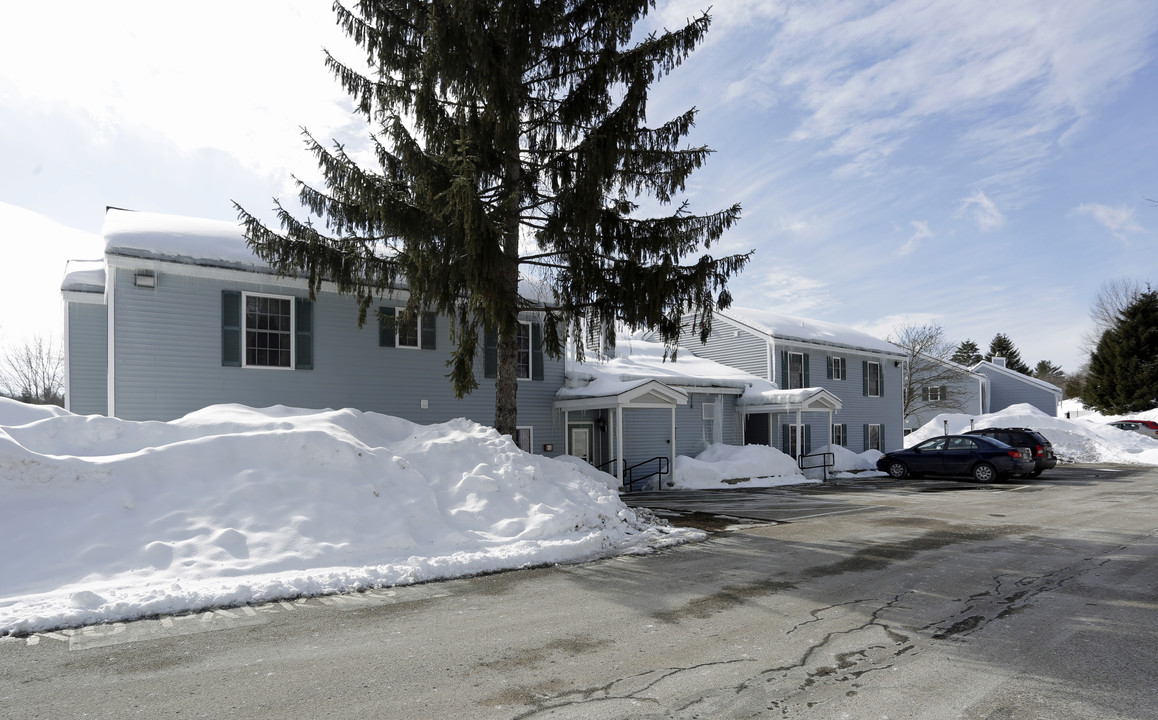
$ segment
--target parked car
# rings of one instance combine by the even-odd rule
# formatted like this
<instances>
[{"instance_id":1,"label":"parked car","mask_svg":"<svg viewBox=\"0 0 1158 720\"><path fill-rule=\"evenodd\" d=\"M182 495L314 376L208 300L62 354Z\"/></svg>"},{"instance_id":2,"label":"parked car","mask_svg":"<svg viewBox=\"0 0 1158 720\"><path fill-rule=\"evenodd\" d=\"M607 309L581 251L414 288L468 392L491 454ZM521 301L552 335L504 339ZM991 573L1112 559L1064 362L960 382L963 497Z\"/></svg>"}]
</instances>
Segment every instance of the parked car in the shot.
<instances>
[{"instance_id":1,"label":"parked car","mask_svg":"<svg viewBox=\"0 0 1158 720\"><path fill-rule=\"evenodd\" d=\"M877 468L896 478L928 474L932 475L971 476L976 482L988 483L1007 478L1013 475L1028 474L1034 470L1034 461L1028 448L1016 448L994 439L972 435L947 435L928 439L910 448L884 454L877 462Z\"/></svg>"},{"instance_id":2,"label":"parked car","mask_svg":"<svg viewBox=\"0 0 1158 720\"><path fill-rule=\"evenodd\" d=\"M1054 468L1058 462L1051 443L1038 431L1028 428L983 428L965 432L966 435L978 435L997 440L1013 447L1029 447L1036 467L1026 476L1031 477L1038 477L1044 470Z\"/></svg>"},{"instance_id":3,"label":"parked car","mask_svg":"<svg viewBox=\"0 0 1158 720\"><path fill-rule=\"evenodd\" d=\"M1147 420L1118 420L1108 424L1121 429L1136 432L1144 435L1148 437L1158 439L1158 422Z\"/></svg>"}]
</instances>

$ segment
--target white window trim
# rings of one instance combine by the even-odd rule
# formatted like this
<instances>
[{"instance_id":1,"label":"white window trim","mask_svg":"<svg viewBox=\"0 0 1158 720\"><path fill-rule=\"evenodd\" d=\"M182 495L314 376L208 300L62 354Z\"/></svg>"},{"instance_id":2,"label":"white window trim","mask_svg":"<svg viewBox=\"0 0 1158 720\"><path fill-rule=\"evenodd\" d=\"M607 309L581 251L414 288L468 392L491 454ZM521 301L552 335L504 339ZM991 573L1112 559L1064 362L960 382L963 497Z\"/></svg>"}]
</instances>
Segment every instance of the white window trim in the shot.
<instances>
[{"instance_id":1,"label":"white window trim","mask_svg":"<svg viewBox=\"0 0 1158 720\"><path fill-rule=\"evenodd\" d=\"M401 314L402 308L396 308L394 317L395 333L395 344L393 348L407 350L418 350L422 349L422 333L423 317L425 313L419 312L415 318L416 326L415 345L405 345L401 343Z\"/></svg>"},{"instance_id":2,"label":"white window trim","mask_svg":"<svg viewBox=\"0 0 1158 720\"><path fill-rule=\"evenodd\" d=\"M804 359L805 353L801 352L788 351L787 356L787 378L789 387L785 389L800 389L804 387ZM792 362L793 356L798 356L800 359L799 385L794 387L793 382Z\"/></svg>"},{"instance_id":3,"label":"white window trim","mask_svg":"<svg viewBox=\"0 0 1158 720\"><path fill-rule=\"evenodd\" d=\"M838 423L831 425L832 445L837 446L844 446L845 442L842 429L842 425Z\"/></svg>"},{"instance_id":4,"label":"white window trim","mask_svg":"<svg viewBox=\"0 0 1158 720\"><path fill-rule=\"evenodd\" d=\"M870 423L866 425L868 429L867 432L866 451L871 449L880 450L883 445L883 440L881 432L881 425L878 423ZM872 444L873 428L876 428L877 446L874 448Z\"/></svg>"},{"instance_id":5,"label":"white window trim","mask_svg":"<svg viewBox=\"0 0 1158 720\"><path fill-rule=\"evenodd\" d=\"M516 381L532 381L534 374L534 361L533 334L532 321L518 320L519 326L525 326L527 335L527 355L528 359L527 366L527 375L524 377L518 374L519 370L518 355L520 350L516 348Z\"/></svg>"},{"instance_id":6,"label":"white window trim","mask_svg":"<svg viewBox=\"0 0 1158 720\"><path fill-rule=\"evenodd\" d=\"M940 393L940 386L931 386L927 388L928 390L928 400L931 402L938 402L942 400Z\"/></svg>"},{"instance_id":7,"label":"white window trim","mask_svg":"<svg viewBox=\"0 0 1158 720\"><path fill-rule=\"evenodd\" d=\"M883 374L883 367L881 363L877 361L867 361L867 368L869 377L865 379L868 390L867 397L882 397L881 389ZM877 387L874 393L871 385L872 369L875 365L877 369L876 377L877 379Z\"/></svg>"},{"instance_id":8,"label":"white window trim","mask_svg":"<svg viewBox=\"0 0 1158 720\"><path fill-rule=\"evenodd\" d=\"M296 314L295 297L292 296L242 291L240 327L241 331L241 367L259 370L282 371L293 371L296 366ZM248 364L248 345L247 306L249 297L261 297L289 301L290 328L289 332L290 348L289 366L253 365Z\"/></svg>"},{"instance_id":9,"label":"white window trim","mask_svg":"<svg viewBox=\"0 0 1158 720\"><path fill-rule=\"evenodd\" d=\"M833 356L831 359L832 365L832 380L844 380L846 374L845 369L846 367L845 358Z\"/></svg>"}]
</instances>

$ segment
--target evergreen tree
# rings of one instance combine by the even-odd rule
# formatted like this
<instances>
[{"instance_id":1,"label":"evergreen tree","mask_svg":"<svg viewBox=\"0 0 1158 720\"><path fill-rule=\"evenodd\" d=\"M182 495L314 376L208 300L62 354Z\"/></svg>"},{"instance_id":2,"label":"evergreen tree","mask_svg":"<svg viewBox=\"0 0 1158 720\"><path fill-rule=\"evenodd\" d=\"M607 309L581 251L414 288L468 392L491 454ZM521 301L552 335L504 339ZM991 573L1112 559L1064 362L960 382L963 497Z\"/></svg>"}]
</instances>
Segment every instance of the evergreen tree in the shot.
<instances>
[{"instance_id":1,"label":"evergreen tree","mask_svg":"<svg viewBox=\"0 0 1158 720\"><path fill-rule=\"evenodd\" d=\"M1040 360L1033 369L1032 376L1036 378L1052 384L1060 388L1065 388L1068 379L1066 374L1061 367L1046 360Z\"/></svg>"},{"instance_id":2,"label":"evergreen tree","mask_svg":"<svg viewBox=\"0 0 1158 720\"><path fill-rule=\"evenodd\" d=\"M967 339L960 343L950 358L951 361L966 367L972 367L983 360L980 350L977 344L970 339Z\"/></svg>"},{"instance_id":3,"label":"evergreen tree","mask_svg":"<svg viewBox=\"0 0 1158 720\"><path fill-rule=\"evenodd\" d=\"M362 168L337 142L330 149L306 133L307 144L323 172L325 190L298 183L300 202L324 223L301 221L277 202L279 234L238 206L251 248L280 272L308 276L311 295L325 278L358 299L360 324L378 296L400 286L409 292L405 315L431 309L452 317L453 354L448 375L459 397L478 387L473 368L481 334L494 333L497 352L495 427L504 434L515 431L519 311L544 311L544 350L557 358L568 331L582 354L581 320L585 315L605 326L653 327L673 349L680 335L682 313L695 309L694 330L707 339L714 310L731 304L725 282L747 263L751 253L714 258L702 252L740 218L740 205L696 215L678 199L690 174L711 154L709 148L681 146L696 117L694 108L657 127L644 126L650 84L680 64L703 38L711 21L705 13L678 29L639 37L634 27L655 4L649 0L431 0L402 3L365 1L348 8L334 3L339 25L365 54L369 70L363 73L326 53L326 62L368 124L379 169ZM520 278L530 274L554 290L549 304L527 302L519 292ZM671 210L661 217L637 217L642 202Z\"/></svg>"},{"instance_id":4,"label":"evergreen tree","mask_svg":"<svg viewBox=\"0 0 1158 720\"><path fill-rule=\"evenodd\" d=\"M1005 358L1005 366L1010 369L1026 375L1031 375L1031 370L1023 361L1018 350L1011 340L1005 334L999 333L991 340L988 352L984 359L990 361L996 356L1001 356Z\"/></svg>"},{"instance_id":5,"label":"evergreen tree","mask_svg":"<svg viewBox=\"0 0 1158 720\"><path fill-rule=\"evenodd\" d=\"M1148 291L1139 295L1137 299L1123 311L1117 323L1105 331L1091 357L1082 394L1084 404L1106 414L1125 414L1145 411L1158 407L1158 292Z\"/></svg>"}]
</instances>

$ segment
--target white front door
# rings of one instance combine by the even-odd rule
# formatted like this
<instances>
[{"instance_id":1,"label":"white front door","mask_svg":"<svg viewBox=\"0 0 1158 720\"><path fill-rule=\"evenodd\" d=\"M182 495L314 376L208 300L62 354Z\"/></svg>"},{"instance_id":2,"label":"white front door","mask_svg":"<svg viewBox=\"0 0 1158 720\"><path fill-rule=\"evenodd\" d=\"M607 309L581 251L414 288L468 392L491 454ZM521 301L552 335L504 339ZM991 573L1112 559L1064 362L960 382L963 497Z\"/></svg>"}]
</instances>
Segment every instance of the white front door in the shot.
<instances>
[{"instance_id":1,"label":"white front door","mask_svg":"<svg viewBox=\"0 0 1158 720\"><path fill-rule=\"evenodd\" d=\"M592 461L591 444L591 425L573 425L569 428L570 438L570 455L578 457L589 463Z\"/></svg>"}]
</instances>

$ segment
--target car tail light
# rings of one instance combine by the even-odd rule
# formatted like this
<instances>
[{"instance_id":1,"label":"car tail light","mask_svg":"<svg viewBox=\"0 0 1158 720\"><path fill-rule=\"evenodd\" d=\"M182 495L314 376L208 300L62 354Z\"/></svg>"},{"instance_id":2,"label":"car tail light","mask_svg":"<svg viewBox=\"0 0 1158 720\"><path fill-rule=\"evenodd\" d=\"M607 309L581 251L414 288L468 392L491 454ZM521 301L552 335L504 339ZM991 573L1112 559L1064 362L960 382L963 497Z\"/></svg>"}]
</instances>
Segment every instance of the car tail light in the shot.
<instances>
[{"instance_id":1,"label":"car tail light","mask_svg":"<svg viewBox=\"0 0 1158 720\"><path fill-rule=\"evenodd\" d=\"M1013 458L1018 459L1022 458L1023 454L1021 450L1012 450L1007 452L1007 456L1008 455Z\"/></svg>"},{"instance_id":2,"label":"car tail light","mask_svg":"<svg viewBox=\"0 0 1158 720\"><path fill-rule=\"evenodd\" d=\"M1034 457L1044 457L1044 450L1043 446L1039 444L1035 446L1034 453Z\"/></svg>"}]
</instances>

